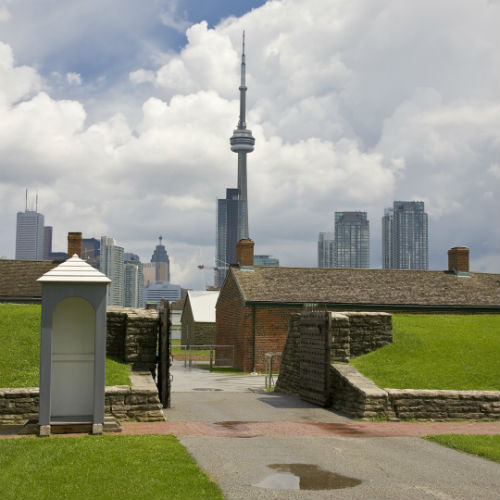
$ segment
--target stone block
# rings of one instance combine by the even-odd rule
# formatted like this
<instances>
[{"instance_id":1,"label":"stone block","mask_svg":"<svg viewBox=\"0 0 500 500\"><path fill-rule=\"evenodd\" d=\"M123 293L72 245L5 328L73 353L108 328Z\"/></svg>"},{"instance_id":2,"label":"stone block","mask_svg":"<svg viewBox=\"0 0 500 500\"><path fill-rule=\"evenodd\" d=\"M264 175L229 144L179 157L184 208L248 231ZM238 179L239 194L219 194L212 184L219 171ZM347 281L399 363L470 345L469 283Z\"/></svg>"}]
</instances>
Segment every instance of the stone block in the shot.
<instances>
[{"instance_id":1,"label":"stone block","mask_svg":"<svg viewBox=\"0 0 500 500\"><path fill-rule=\"evenodd\" d=\"M125 397L125 404L128 405L138 405L143 404L148 402L148 396L144 394L137 394L131 393L133 394L127 395Z\"/></svg>"}]
</instances>

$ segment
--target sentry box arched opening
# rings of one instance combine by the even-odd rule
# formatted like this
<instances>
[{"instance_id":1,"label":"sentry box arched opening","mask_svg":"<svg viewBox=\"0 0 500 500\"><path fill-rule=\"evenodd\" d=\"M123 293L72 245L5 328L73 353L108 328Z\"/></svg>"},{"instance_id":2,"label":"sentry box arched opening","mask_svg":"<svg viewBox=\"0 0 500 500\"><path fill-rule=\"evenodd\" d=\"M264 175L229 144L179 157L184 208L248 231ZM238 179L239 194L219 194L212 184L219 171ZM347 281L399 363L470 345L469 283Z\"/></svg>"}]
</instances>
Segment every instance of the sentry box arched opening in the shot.
<instances>
[{"instance_id":1,"label":"sentry box arched opening","mask_svg":"<svg viewBox=\"0 0 500 500\"><path fill-rule=\"evenodd\" d=\"M50 435L52 425L92 424L92 433L98 434L102 433L104 418L106 334L106 296L107 286L111 280L75 255L38 279L42 286L41 342L40 357L40 398L39 415L40 435Z\"/></svg>"}]
</instances>

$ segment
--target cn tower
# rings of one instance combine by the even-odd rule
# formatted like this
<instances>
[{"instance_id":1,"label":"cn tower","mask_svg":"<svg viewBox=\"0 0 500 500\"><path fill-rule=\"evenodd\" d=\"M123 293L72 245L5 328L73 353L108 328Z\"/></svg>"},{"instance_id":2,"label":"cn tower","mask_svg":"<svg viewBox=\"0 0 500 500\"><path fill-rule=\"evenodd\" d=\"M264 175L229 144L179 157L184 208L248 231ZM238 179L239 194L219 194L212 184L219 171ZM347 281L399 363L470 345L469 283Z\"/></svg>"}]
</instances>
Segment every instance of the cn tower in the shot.
<instances>
[{"instance_id":1,"label":"cn tower","mask_svg":"<svg viewBox=\"0 0 500 500\"><path fill-rule=\"evenodd\" d=\"M246 129L246 94L247 88L245 78L246 65L245 60L245 32L243 32L241 68L241 82L239 87L240 95L240 114L237 126L230 139L231 151L238 153L238 185L240 200L240 212L238 216L239 222L239 239L249 239L248 222L247 183L247 168L246 159L247 153L252 152L254 148L255 139L252 135L251 130Z\"/></svg>"}]
</instances>

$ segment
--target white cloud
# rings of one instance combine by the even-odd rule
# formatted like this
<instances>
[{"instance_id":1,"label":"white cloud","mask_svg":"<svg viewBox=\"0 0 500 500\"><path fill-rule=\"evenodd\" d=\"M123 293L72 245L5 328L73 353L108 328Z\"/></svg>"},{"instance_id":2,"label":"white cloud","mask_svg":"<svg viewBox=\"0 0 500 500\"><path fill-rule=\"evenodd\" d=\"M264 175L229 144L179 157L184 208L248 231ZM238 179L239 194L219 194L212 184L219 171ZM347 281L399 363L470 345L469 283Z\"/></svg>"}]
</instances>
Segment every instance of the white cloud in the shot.
<instances>
[{"instance_id":1,"label":"white cloud","mask_svg":"<svg viewBox=\"0 0 500 500\"><path fill-rule=\"evenodd\" d=\"M5 105L9 105L32 94L41 88L41 79L37 72L32 68L25 66L14 66L14 58L11 47L4 43L0 42L0 106Z\"/></svg>"},{"instance_id":2,"label":"white cloud","mask_svg":"<svg viewBox=\"0 0 500 500\"><path fill-rule=\"evenodd\" d=\"M5 5L0 5L0 23L9 21L11 19L11 15L9 11Z\"/></svg>"},{"instance_id":3,"label":"white cloud","mask_svg":"<svg viewBox=\"0 0 500 500\"><path fill-rule=\"evenodd\" d=\"M82 84L82 79L80 73L70 72L66 74L66 79L69 85L77 85L77 86Z\"/></svg>"},{"instance_id":4,"label":"white cloud","mask_svg":"<svg viewBox=\"0 0 500 500\"><path fill-rule=\"evenodd\" d=\"M415 3L284 0L270 2L239 18L229 18L211 30L205 21L188 27L186 47L151 68L129 67L128 87L117 87L112 99L101 103L107 112L99 121L89 121L87 109L78 100L58 97L54 90L42 92L43 79L33 66L16 66L10 46L0 43L0 214L13 220L0 226L0 230L1 254L13 255L14 212L23 207L24 188L39 189L40 209L55 229L57 250L64 248L65 231L82 230L86 236L112 235L130 250L149 260L157 234L164 234L174 264L174 280L184 285L200 286L201 276L195 264L211 265L215 235L215 200L236 184L236 155L230 151L228 140L238 120L238 93L242 29L247 35L248 126L256 138L255 151L248 156L250 231L259 252L276 255L283 265L314 265L317 232L333 229L333 211L367 210L371 225L373 267L380 265L380 217L394 199L423 199L430 216L431 267L445 268L446 250L458 244L469 244L476 266L492 270L491 256L498 252L498 216L494 225L479 223L486 213L498 214L499 80L494 70L497 58L495 15L499 4L423 0ZM117 111L132 98L123 89L145 95L136 122ZM88 79L83 71L67 78L74 96L86 91ZM184 17L178 4L162 21L181 28ZM113 75L101 75L110 82Z\"/></svg>"},{"instance_id":5,"label":"white cloud","mask_svg":"<svg viewBox=\"0 0 500 500\"><path fill-rule=\"evenodd\" d=\"M140 69L133 72L129 73L129 77L132 82L136 84L144 83L149 82L151 83L155 81L155 74L153 71L143 70L145 69Z\"/></svg>"},{"instance_id":6,"label":"white cloud","mask_svg":"<svg viewBox=\"0 0 500 500\"><path fill-rule=\"evenodd\" d=\"M187 12L179 13L179 4L178 0L171 0L164 5L164 9L160 16L161 21L164 25L177 31L183 34L188 27L189 27L190 23L187 19Z\"/></svg>"},{"instance_id":7,"label":"white cloud","mask_svg":"<svg viewBox=\"0 0 500 500\"><path fill-rule=\"evenodd\" d=\"M215 91L221 96L226 97L233 96L238 72L238 57L228 36L215 30L207 28L207 23L203 21L190 27L186 32L188 43L181 53L179 57L174 57L157 71L157 85L165 88L170 92L185 94L204 89Z\"/></svg>"},{"instance_id":8,"label":"white cloud","mask_svg":"<svg viewBox=\"0 0 500 500\"><path fill-rule=\"evenodd\" d=\"M497 162L497 164L493 164L489 167L488 172L497 178L500 179L500 166Z\"/></svg>"}]
</instances>

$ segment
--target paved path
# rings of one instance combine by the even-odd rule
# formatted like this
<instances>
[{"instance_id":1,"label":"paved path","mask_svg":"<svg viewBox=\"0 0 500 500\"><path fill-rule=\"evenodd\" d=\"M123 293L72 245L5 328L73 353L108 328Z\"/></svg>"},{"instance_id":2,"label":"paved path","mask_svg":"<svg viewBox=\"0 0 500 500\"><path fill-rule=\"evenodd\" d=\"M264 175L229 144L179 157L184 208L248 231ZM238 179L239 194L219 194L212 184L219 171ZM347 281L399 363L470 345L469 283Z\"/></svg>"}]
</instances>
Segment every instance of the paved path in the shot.
<instances>
[{"instance_id":1,"label":"paved path","mask_svg":"<svg viewBox=\"0 0 500 500\"><path fill-rule=\"evenodd\" d=\"M193 391L198 392L240 392L263 391L265 388L265 376L261 374L254 376L247 374L232 374L213 372L204 369L196 368L196 366L185 368L183 361L175 360L171 368L171 374L173 375L172 392L189 392Z\"/></svg>"},{"instance_id":2,"label":"paved path","mask_svg":"<svg viewBox=\"0 0 500 500\"><path fill-rule=\"evenodd\" d=\"M220 485L227 500L254 499L467 499L498 499L500 490L500 468L498 464L428 442L418 438L429 434L464 433L499 434L499 423L438 422L366 422L354 421L329 410L311 405L294 396L261 392L264 386L263 377L251 377L247 375L230 376L204 373L196 368L186 371L180 364L174 367L172 407L166 411L168 423L123 423L123 433L171 433L177 436L203 469ZM276 468L311 471L314 466L338 475L346 476L358 485L336 489L322 490L275 488L280 481L288 488L314 484L318 476L298 478L290 473L276 473Z\"/></svg>"},{"instance_id":3,"label":"paved path","mask_svg":"<svg viewBox=\"0 0 500 500\"><path fill-rule=\"evenodd\" d=\"M261 422L246 422L226 420L211 423L196 421L178 421L142 423L136 422L122 422L122 430L123 434L172 434L178 437L222 437L239 438L262 437L336 437L362 438L403 437L422 437L427 435L456 433L461 434L487 434L494 435L499 433L499 427L498 423L436 422L340 422L336 423L314 422L273 421Z\"/></svg>"}]
</instances>

